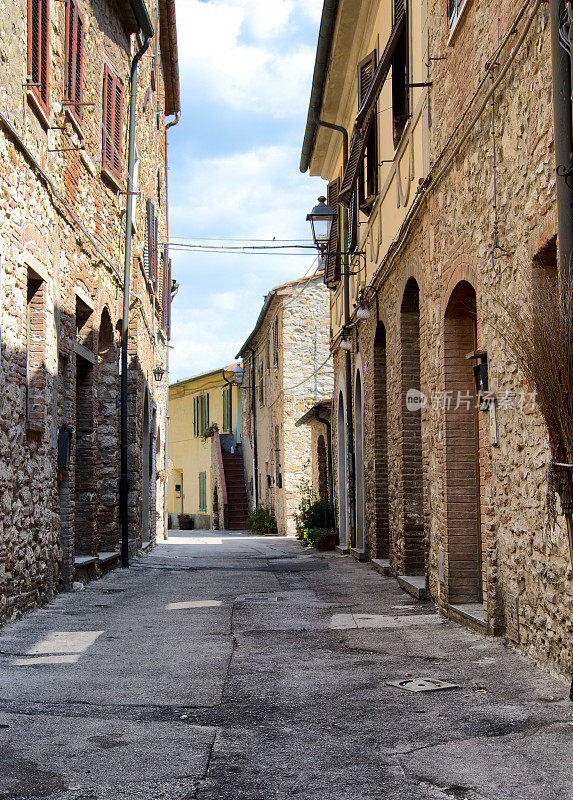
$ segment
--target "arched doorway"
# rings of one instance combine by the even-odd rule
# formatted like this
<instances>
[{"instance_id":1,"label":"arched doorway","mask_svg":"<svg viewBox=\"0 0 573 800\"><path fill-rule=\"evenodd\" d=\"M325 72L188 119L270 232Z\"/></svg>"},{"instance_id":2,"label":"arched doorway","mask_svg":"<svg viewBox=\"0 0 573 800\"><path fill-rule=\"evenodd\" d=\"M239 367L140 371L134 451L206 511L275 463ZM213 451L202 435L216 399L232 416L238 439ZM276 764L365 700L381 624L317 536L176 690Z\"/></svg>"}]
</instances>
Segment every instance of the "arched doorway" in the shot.
<instances>
[{"instance_id":1,"label":"arched doorway","mask_svg":"<svg viewBox=\"0 0 573 800\"><path fill-rule=\"evenodd\" d=\"M320 434L317 441L317 455L318 477L318 495L321 500L327 501L329 500L328 489L328 478L327 455L326 446L324 436Z\"/></svg>"},{"instance_id":2,"label":"arched doorway","mask_svg":"<svg viewBox=\"0 0 573 800\"><path fill-rule=\"evenodd\" d=\"M420 319L419 288L415 278L410 278L405 287L401 308L401 352L402 428L402 477L403 499L403 567L405 575L425 575L425 552L423 506L423 476L421 418L420 339Z\"/></svg>"},{"instance_id":3,"label":"arched doorway","mask_svg":"<svg viewBox=\"0 0 573 800\"><path fill-rule=\"evenodd\" d=\"M354 397L355 441L356 483L356 549L363 552L365 543L364 504L364 448L363 425L363 400L362 379L360 369L356 373Z\"/></svg>"},{"instance_id":4,"label":"arched doorway","mask_svg":"<svg viewBox=\"0 0 573 800\"><path fill-rule=\"evenodd\" d=\"M104 551L116 551L119 543L118 489L119 483L119 462L117 456L119 449L119 380L118 355L114 340L114 332L109 312L105 307L101 315L98 339L98 375L97 400L98 404L97 433L97 461L98 500L97 517L99 548Z\"/></svg>"},{"instance_id":5,"label":"arched doorway","mask_svg":"<svg viewBox=\"0 0 573 800\"><path fill-rule=\"evenodd\" d=\"M480 512L479 423L472 361L467 359L468 354L476 349L477 342L476 325L476 296L474 288L467 281L461 281L454 289L447 305L444 321L445 414L446 517L448 577L448 598L450 603L482 602L482 553Z\"/></svg>"},{"instance_id":6,"label":"arched doorway","mask_svg":"<svg viewBox=\"0 0 573 800\"><path fill-rule=\"evenodd\" d=\"M151 437L149 407L149 393L146 387L144 398L142 433L142 476L141 519L142 543L148 543L150 539L150 467Z\"/></svg>"},{"instance_id":7,"label":"arched doorway","mask_svg":"<svg viewBox=\"0 0 573 800\"><path fill-rule=\"evenodd\" d=\"M386 330L384 324L378 323L374 344L374 389L375 423L375 476L376 498L376 557L386 559L390 557L389 514L388 473L388 432L387 409L387 375Z\"/></svg>"},{"instance_id":8,"label":"arched doorway","mask_svg":"<svg viewBox=\"0 0 573 800\"><path fill-rule=\"evenodd\" d=\"M345 404L343 394L341 390L338 397L337 420L338 490L339 530L339 543L341 547L346 548L348 540L348 525L347 502L348 485L347 482L347 457L345 419Z\"/></svg>"}]
</instances>

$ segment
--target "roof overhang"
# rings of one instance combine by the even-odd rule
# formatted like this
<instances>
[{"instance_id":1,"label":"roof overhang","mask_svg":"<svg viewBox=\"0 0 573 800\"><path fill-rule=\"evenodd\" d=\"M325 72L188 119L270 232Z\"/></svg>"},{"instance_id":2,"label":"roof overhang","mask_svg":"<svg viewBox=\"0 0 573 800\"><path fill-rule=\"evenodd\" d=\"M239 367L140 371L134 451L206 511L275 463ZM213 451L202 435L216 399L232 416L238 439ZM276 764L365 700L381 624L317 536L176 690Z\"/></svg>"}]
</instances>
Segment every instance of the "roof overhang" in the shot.
<instances>
[{"instance_id":1,"label":"roof overhang","mask_svg":"<svg viewBox=\"0 0 573 800\"><path fill-rule=\"evenodd\" d=\"M159 35L164 78L165 94L165 115L177 114L180 110L180 91L178 57L176 20L175 7L175 0L159 0Z\"/></svg>"},{"instance_id":2,"label":"roof overhang","mask_svg":"<svg viewBox=\"0 0 573 800\"><path fill-rule=\"evenodd\" d=\"M311 423L315 421L322 422L328 422L329 420L322 419L319 415L320 410L325 410L330 417L332 409L332 400L323 400L316 403L301 417L294 423L296 427Z\"/></svg>"},{"instance_id":3,"label":"roof overhang","mask_svg":"<svg viewBox=\"0 0 573 800\"><path fill-rule=\"evenodd\" d=\"M248 350L249 350L256 337L256 336L262 325L273 299L277 293L277 290L272 290L267 295L253 330L235 357L240 358Z\"/></svg>"}]
</instances>

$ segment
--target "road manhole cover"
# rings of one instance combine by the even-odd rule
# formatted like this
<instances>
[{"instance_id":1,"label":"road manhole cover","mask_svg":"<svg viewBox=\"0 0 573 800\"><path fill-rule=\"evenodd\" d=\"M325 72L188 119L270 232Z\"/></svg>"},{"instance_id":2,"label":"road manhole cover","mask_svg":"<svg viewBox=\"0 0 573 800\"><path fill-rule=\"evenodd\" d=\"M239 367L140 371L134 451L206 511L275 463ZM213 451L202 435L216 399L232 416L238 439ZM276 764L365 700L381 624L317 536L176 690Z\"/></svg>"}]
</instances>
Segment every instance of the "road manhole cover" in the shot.
<instances>
[{"instance_id":1,"label":"road manhole cover","mask_svg":"<svg viewBox=\"0 0 573 800\"><path fill-rule=\"evenodd\" d=\"M414 692L426 692L450 689L459 688L457 684L447 682L431 678L416 678L408 677L402 679L387 681L388 685Z\"/></svg>"},{"instance_id":2,"label":"road manhole cover","mask_svg":"<svg viewBox=\"0 0 573 800\"><path fill-rule=\"evenodd\" d=\"M252 594L250 595L246 595L238 596L234 599L238 602L261 603L274 603L278 602L278 598L276 595L260 594Z\"/></svg>"}]
</instances>

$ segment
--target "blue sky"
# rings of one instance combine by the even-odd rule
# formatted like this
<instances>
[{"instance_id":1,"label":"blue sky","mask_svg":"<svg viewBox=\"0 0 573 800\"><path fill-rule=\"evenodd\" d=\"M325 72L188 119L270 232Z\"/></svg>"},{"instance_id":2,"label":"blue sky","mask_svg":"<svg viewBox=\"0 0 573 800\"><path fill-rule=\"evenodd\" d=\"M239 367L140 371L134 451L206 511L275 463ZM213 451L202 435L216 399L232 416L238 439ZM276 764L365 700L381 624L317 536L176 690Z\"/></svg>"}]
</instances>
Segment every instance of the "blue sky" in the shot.
<instances>
[{"instance_id":1,"label":"blue sky","mask_svg":"<svg viewBox=\"0 0 573 800\"><path fill-rule=\"evenodd\" d=\"M310 230L305 217L324 187L324 181L299 173L300 152L306 120L322 0L176 0L182 112L180 124L170 130L169 147L170 240L193 239L207 245L214 239L310 239ZM256 321L265 294L276 284L299 277L315 266L312 250L298 256L218 254L172 250L173 274L181 286L173 304L170 382L230 363ZM227 247L241 242L226 242Z\"/></svg>"}]
</instances>

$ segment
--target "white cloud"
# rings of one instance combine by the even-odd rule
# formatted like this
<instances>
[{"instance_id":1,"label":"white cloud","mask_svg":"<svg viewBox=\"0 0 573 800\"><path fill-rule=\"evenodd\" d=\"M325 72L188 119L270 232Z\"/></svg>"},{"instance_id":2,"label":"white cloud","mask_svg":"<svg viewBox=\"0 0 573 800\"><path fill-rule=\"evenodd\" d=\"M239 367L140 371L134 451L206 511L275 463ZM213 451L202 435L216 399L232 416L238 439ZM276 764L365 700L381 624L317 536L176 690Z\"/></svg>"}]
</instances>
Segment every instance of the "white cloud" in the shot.
<instances>
[{"instance_id":1,"label":"white cloud","mask_svg":"<svg viewBox=\"0 0 573 800\"><path fill-rule=\"evenodd\" d=\"M179 62L182 84L205 92L231 108L258 111L264 110L275 117L282 118L302 109L308 100L309 81L314 57L314 45L300 45L296 37L282 38L295 13L314 20L321 4L320 0L215 0L207 3L196 0L179 0L177 7L179 42Z\"/></svg>"},{"instance_id":2,"label":"white cloud","mask_svg":"<svg viewBox=\"0 0 573 800\"><path fill-rule=\"evenodd\" d=\"M299 150L297 146L285 146L269 145L244 152L196 161L189 159L186 165L180 165L177 198L171 205L171 234L174 239L179 235L200 236L216 227L220 236L228 237L237 236L268 239L298 236L310 239L310 230L304 218L315 200L316 192L325 189L322 181L301 175L298 169Z\"/></svg>"}]
</instances>

